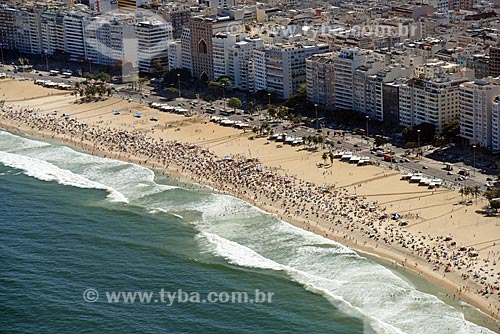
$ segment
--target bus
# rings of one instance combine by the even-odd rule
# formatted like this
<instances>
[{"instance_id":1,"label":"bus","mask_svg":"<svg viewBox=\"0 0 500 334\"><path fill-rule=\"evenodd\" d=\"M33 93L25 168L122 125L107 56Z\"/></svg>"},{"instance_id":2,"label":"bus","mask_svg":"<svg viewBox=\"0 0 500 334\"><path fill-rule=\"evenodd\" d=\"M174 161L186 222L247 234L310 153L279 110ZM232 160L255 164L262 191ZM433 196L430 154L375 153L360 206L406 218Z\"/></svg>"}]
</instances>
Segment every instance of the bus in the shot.
<instances>
[{"instance_id":1,"label":"bus","mask_svg":"<svg viewBox=\"0 0 500 334\"><path fill-rule=\"evenodd\" d=\"M390 154L387 153L383 155L384 161L387 161L392 162L393 160L393 156Z\"/></svg>"}]
</instances>

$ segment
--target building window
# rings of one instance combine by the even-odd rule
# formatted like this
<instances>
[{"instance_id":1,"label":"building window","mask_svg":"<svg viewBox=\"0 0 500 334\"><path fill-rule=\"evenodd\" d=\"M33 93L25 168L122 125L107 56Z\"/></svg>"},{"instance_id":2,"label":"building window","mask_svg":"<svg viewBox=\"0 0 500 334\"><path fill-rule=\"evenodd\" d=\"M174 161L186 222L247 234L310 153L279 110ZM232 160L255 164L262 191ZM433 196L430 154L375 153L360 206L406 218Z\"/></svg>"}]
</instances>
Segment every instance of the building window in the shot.
<instances>
[{"instance_id":1,"label":"building window","mask_svg":"<svg viewBox=\"0 0 500 334\"><path fill-rule=\"evenodd\" d=\"M200 40L200 42L198 44L198 52L201 54L207 54L207 45L204 40Z\"/></svg>"}]
</instances>

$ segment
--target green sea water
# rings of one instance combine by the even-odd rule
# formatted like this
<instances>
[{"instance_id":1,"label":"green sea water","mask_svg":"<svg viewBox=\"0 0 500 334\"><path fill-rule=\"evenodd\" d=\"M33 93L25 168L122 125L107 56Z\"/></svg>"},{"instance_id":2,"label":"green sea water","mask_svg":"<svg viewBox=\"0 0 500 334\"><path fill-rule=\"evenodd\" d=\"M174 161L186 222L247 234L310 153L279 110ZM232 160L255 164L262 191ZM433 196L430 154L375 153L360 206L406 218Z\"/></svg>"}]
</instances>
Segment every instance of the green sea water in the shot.
<instances>
[{"instance_id":1,"label":"green sea water","mask_svg":"<svg viewBox=\"0 0 500 334\"><path fill-rule=\"evenodd\" d=\"M363 333L494 333L485 327L479 314L468 307L464 318L464 306L446 304L439 296L440 291L428 288L424 283L394 271L339 244L293 227L236 198L194 185L177 183L144 167L91 156L60 145L25 138L0 131L0 332L7 333ZM250 302L206 302L209 293L222 297L235 293L247 293ZM151 300L108 300L111 293L151 293ZM171 301L162 299L161 291L178 296L191 295L190 301L177 297ZM255 302L255 291L272 295L272 299Z\"/></svg>"}]
</instances>

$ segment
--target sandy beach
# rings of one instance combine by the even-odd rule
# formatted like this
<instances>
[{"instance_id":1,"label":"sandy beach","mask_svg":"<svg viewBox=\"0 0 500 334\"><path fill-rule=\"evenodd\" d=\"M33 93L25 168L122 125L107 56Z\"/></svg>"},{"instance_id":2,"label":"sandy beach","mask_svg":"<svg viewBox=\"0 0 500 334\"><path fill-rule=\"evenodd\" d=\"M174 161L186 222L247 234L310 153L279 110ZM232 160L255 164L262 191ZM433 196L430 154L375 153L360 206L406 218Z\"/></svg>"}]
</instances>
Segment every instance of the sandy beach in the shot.
<instances>
[{"instance_id":1,"label":"sandy beach","mask_svg":"<svg viewBox=\"0 0 500 334\"><path fill-rule=\"evenodd\" d=\"M0 128L7 130L60 141L83 149L91 154L124 160L161 169L174 177L199 183L233 194L290 223L337 241L354 249L373 254L388 260L396 266L404 267L447 289L451 298L466 301L500 321L500 217L487 217L481 213L488 202L482 198L474 199L471 206L460 204L462 197L456 190L441 188L432 190L401 180L401 172L374 166L358 167L336 160L320 168L322 149L315 152L298 147L279 145L264 138L249 139L256 134L211 123L205 118L162 113L143 105L115 98L89 103L80 102L68 92L43 88L28 81L16 81L8 79L0 81L0 97L6 101L0 116ZM409 225L401 227L390 218L391 213L398 213ZM134 117L134 112L143 112L143 117L139 119ZM153 115L159 119L156 123L148 120ZM115 109L123 110L119 116L112 113ZM63 116L69 114L73 120L67 121ZM389 217L380 219L386 213Z\"/></svg>"}]
</instances>

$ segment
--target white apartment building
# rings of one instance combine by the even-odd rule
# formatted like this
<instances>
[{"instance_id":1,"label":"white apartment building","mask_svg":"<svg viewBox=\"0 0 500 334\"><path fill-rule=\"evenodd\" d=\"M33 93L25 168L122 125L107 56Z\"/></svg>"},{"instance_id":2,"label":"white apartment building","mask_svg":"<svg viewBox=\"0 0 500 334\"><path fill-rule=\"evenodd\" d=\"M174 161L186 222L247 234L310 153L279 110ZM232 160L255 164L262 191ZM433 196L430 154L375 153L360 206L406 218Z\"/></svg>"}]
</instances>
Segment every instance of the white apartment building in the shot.
<instances>
[{"instance_id":1,"label":"white apartment building","mask_svg":"<svg viewBox=\"0 0 500 334\"><path fill-rule=\"evenodd\" d=\"M215 9L216 8L231 7L235 5L235 0L204 0L199 2L202 3L206 5L207 7Z\"/></svg>"},{"instance_id":2,"label":"white apartment building","mask_svg":"<svg viewBox=\"0 0 500 334\"><path fill-rule=\"evenodd\" d=\"M137 44L137 52L138 66L140 71L149 73L153 73L158 70L166 69L168 65L168 44L173 38L173 30L171 24L163 21L145 21L137 23L136 27ZM160 68L156 68L155 62L159 64Z\"/></svg>"},{"instance_id":3,"label":"white apartment building","mask_svg":"<svg viewBox=\"0 0 500 334\"><path fill-rule=\"evenodd\" d=\"M352 110L354 106L353 79L355 70L365 63L368 58L368 53L363 53L360 49L354 48L344 48L340 50L339 55L333 59L335 78L335 82L334 86L335 94L335 108L337 109Z\"/></svg>"},{"instance_id":4,"label":"white apartment building","mask_svg":"<svg viewBox=\"0 0 500 334\"><path fill-rule=\"evenodd\" d=\"M500 96L497 96L493 99L492 104L492 140L491 149L492 153L500 153Z\"/></svg>"},{"instance_id":5,"label":"white apartment building","mask_svg":"<svg viewBox=\"0 0 500 334\"><path fill-rule=\"evenodd\" d=\"M467 82L461 85L460 90L460 136L467 139L470 145L477 145L488 148L492 148L493 132L493 122L492 107L494 98L500 94L500 85L492 80L489 82L485 80L478 80L471 82Z\"/></svg>"},{"instance_id":6,"label":"white apartment building","mask_svg":"<svg viewBox=\"0 0 500 334\"><path fill-rule=\"evenodd\" d=\"M83 61L86 59L85 48L85 37L84 32L85 22L87 18L86 14L78 12L68 12L63 18L64 44L64 51L70 55L70 60L77 61Z\"/></svg>"},{"instance_id":7,"label":"white apartment building","mask_svg":"<svg viewBox=\"0 0 500 334\"><path fill-rule=\"evenodd\" d=\"M434 125L437 133L441 133L443 129L444 124L453 119L458 117L460 113L459 95L460 89L460 85L468 80L466 79L452 79L448 77L429 79L412 79L401 85L399 93L400 115L400 124L406 126L411 126L423 123L429 123Z\"/></svg>"},{"instance_id":8,"label":"white apartment building","mask_svg":"<svg viewBox=\"0 0 500 334\"><path fill-rule=\"evenodd\" d=\"M16 9L10 8L4 5L0 5L0 43L4 49L10 49L12 50L16 48L16 14Z\"/></svg>"},{"instance_id":9,"label":"white apartment building","mask_svg":"<svg viewBox=\"0 0 500 334\"><path fill-rule=\"evenodd\" d=\"M333 59L338 56L338 52L332 52L318 55L313 55L306 60L306 79L307 99L312 103L318 105L319 108L329 110L334 109L334 91L335 73L333 67Z\"/></svg>"},{"instance_id":10,"label":"white apartment building","mask_svg":"<svg viewBox=\"0 0 500 334\"><path fill-rule=\"evenodd\" d=\"M184 68L188 70L192 73L192 69L191 48L191 38L190 29L186 27L184 27L181 34L181 40L182 62L182 68Z\"/></svg>"},{"instance_id":11,"label":"white apartment building","mask_svg":"<svg viewBox=\"0 0 500 334\"><path fill-rule=\"evenodd\" d=\"M170 70L183 68L182 57L182 45L180 40L176 41L172 41L168 43L168 69Z\"/></svg>"},{"instance_id":12,"label":"white apartment building","mask_svg":"<svg viewBox=\"0 0 500 334\"><path fill-rule=\"evenodd\" d=\"M230 68L229 59L230 49L234 46L236 42L240 41L240 34L232 34L228 32L217 32L212 38L212 47L213 67L214 79L216 80L220 78L225 76L229 76L229 66Z\"/></svg>"},{"instance_id":13,"label":"white apartment building","mask_svg":"<svg viewBox=\"0 0 500 334\"><path fill-rule=\"evenodd\" d=\"M106 16L91 18L85 27L86 57L94 63L108 65L116 64L120 60L122 63L129 62L136 64L137 60L137 40L135 34L135 27L128 23L128 17L124 15L123 16L111 17Z\"/></svg>"},{"instance_id":14,"label":"white apartment building","mask_svg":"<svg viewBox=\"0 0 500 334\"><path fill-rule=\"evenodd\" d=\"M268 91L274 93L280 98L286 99L292 96L296 91L300 85L306 83L306 58L315 54L325 53L330 51L330 47L326 44L316 45L288 44L277 44L271 46L265 50L266 54L267 86Z\"/></svg>"},{"instance_id":15,"label":"white apartment building","mask_svg":"<svg viewBox=\"0 0 500 334\"><path fill-rule=\"evenodd\" d=\"M229 51L229 77L230 77L234 87L246 91L254 91L255 87L254 78L254 64L252 60L253 50L264 47L262 39L245 38L244 40L236 43Z\"/></svg>"},{"instance_id":16,"label":"white apartment building","mask_svg":"<svg viewBox=\"0 0 500 334\"><path fill-rule=\"evenodd\" d=\"M40 23L40 27L42 46L42 52L51 55L58 51L62 51L65 49L64 34L64 25L63 27L64 16L57 11L46 11L41 14Z\"/></svg>"},{"instance_id":17,"label":"white apartment building","mask_svg":"<svg viewBox=\"0 0 500 334\"><path fill-rule=\"evenodd\" d=\"M353 92L353 110L363 113L365 113L375 120L376 117L376 102L377 98L376 85L377 82L376 77L377 72L382 68L383 63L379 62L368 62L356 69L353 74L352 90Z\"/></svg>"},{"instance_id":18,"label":"white apartment building","mask_svg":"<svg viewBox=\"0 0 500 334\"><path fill-rule=\"evenodd\" d=\"M254 49L252 55L253 80L253 86L254 92L263 90L267 90L267 76L266 59L266 55L265 48L260 48L258 49Z\"/></svg>"},{"instance_id":19,"label":"white apartment building","mask_svg":"<svg viewBox=\"0 0 500 334\"><path fill-rule=\"evenodd\" d=\"M26 9L18 10L16 13L16 20L15 24L16 30L16 49L22 53L41 54L42 50L40 18L40 12L35 8L31 8L30 10Z\"/></svg>"}]
</instances>

